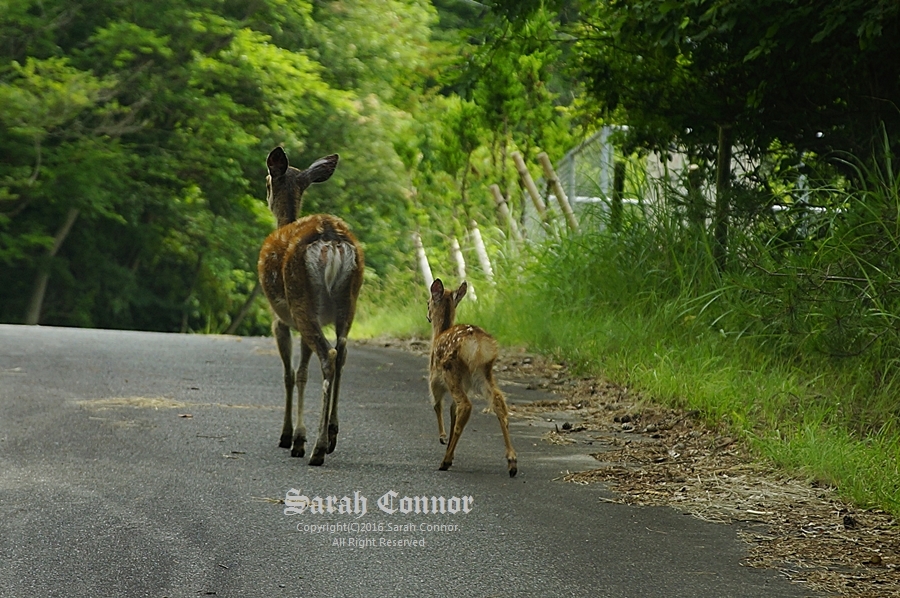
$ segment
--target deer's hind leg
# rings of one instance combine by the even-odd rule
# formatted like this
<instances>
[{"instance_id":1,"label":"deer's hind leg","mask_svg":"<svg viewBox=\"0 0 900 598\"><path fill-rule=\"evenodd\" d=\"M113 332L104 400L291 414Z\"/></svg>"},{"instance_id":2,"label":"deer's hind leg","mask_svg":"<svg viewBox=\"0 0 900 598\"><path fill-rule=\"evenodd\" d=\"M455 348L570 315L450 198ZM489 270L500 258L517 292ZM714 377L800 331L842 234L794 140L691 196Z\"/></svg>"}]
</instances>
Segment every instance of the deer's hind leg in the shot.
<instances>
[{"instance_id":1,"label":"deer's hind leg","mask_svg":"<svg viewBox=\"0 0 900 598\"><path fill-rule=\"evenodd\" d=\"M337 355L337 350L331 347L318 327L309 326L303 335L304 341L313 346L316 354L320 361L322 370L323 386L322 390L323 394L322 405L318 434L309 463L314 466L318 466L324 464L324 457L327 452L329 441L328 433L330 420L333 409L333 395Z\"/></svg>"},{"instance_id":2,"label":"deer's hind leg","mask_svg":"<svg viewBox=\"0 0 900 598\"><path fill-rule=\"evenodd\" d=\"M335 348L336 352L331 404L331 412L329 416L328 433L328 446L326 452L330 455L335 449L339 430L338 405L340 386L342 371L346 361L348 337L355 311L355 305L353 301L349 301L344 305L339 307L335 322L336 338Z\"/></svg>"},{"instance_id":3,"label":"deer's hind leg","mask_svg":"<svg viewBox=\"0 0 900 598\"><path fill-rule=\"evenodd\" d=\"M493 376L493 362L484 366L485 392L494 412L498 418L506 449L506 457L508 468L509 476L514 477L517 473L517 455L512 445L508 425L508 407L504 396L497 386Z\"/></svg>"},{"instance_id":4,"label":"deer's hind leg","mask_svg":"<svg viewBox=\"0 0 900 598\"><path fill-rule=\"evenodd\" d=\"M471 413L472 405L464 387L461 372L456 370L462 366L458 365L453 369L445 372L444 380L454 402L451 406L451 434L444 458L438 470L447 470L452 464L457 444Z\"/></svg>"}]
</instances>

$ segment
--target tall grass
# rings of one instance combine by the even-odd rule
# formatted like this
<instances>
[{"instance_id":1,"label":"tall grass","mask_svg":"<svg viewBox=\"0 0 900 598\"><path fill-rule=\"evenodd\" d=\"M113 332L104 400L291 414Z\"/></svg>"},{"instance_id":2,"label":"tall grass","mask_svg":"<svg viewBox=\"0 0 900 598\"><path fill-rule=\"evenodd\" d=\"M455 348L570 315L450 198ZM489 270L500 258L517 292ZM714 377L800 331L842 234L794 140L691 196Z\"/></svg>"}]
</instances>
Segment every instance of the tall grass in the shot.
<instances>
[{"instance_id":1,"label":"tall grass","mask_svg":"<svg viewBox=\"0 0 900 598\"><path fill-rule=\"evenodd\" d=\"M706 231L686 226L675 210L632 219L621 233L611 234L602 222L585 228L585 233L533 248L524 268L501 270L515 273L499 281L491 301L480 302L473 317L507 342L525 344L567 360L575 368L640 388L664 403L701 410L707 419L747 438L761 454L790 469L831 485L860 505L881 507L900 515L900 432L897 427L900 347L900 185L890 163L866 169L858 165L855 191L823 190L827 208L802 225L803 235L784 235L785 225L768 216L736 223L732 230L729 267L721 273L715 266Z\"/></svg>"}]
</instances>

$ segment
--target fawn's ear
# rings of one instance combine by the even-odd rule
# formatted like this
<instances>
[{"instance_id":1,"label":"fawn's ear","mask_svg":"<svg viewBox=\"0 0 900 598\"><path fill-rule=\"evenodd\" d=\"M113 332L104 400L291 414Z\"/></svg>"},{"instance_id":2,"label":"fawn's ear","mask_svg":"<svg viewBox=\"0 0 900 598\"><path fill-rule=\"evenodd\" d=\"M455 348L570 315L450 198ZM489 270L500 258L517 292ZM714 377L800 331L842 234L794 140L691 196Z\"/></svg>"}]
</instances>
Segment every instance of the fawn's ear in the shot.
<instances>
[{"instance_id":1,"label":"fawn's ear","mask_svg":"<svg viewBox=\"0 0 900 598\"><path fill-rule=\"evenodd\" d=\"M267 158L266 163L269 174L273 177L281 176L288 170L288 159L283 147L275 147L269 154Z\"/></svg>"},{"instance_id":2,"label":"fawn's ear","mask_svg":"<svg viewBox=\"0 0 900 598\"><path fill-rule=\"evenodd\" d=\"M467 291L467 284L464 280L457 290L453 293L453 297L454 305L458 305L465 295Z\"/></svg>"},{"instance_id":3,"label":"fawn's ear","mask_svg":"<svg viewBox=\"0 0 900 598\"><path fill-rule=\"evenodd\" d=\"M430 289L432 300L435 302L439 301L443 298L444 292L444 287L441 279L437 278L433 282Z\"/></svg>"},{"instance_id":4,"label":"fawn's ear","mask_svg":"<svg viewBox=\"0 0 900 598\"><path fill-rule=\"evenodd\" d=\"M335 171L339 158L339 154L333 154L320 158L313 163L305 170L310 183L318 183L323 182L329 179Z\"/></svg>"}]
</instances>

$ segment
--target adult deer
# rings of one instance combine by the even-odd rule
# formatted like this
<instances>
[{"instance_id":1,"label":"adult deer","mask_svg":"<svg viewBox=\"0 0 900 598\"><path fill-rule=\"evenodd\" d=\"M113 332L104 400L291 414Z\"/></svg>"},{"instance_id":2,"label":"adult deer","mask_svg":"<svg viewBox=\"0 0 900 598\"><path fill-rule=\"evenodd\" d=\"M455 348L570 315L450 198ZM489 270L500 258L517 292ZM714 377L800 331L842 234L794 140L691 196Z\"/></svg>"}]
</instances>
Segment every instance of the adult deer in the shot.
<instances>
[{"instance_id":1,"label":"adult deer","mask_svg":"<svg viewBox=\"0 0 900 598\"><path fill-rule=\"evenodd\" d=\"M439 469L446 470L451 466L458 441L471 413L472 405L467 393L475 385L480 384L499 421L506 448L506 458L510 478L517 474L517 456L511 443L508 426L508 408L503 394L496 385L493 374L493 367L498 355L498 348L495 339L482 329L476 326L462 324L454 325L456 308L467 292L467 283L463 281L456 291L445 289L440 279L435 279L430 289L430 299L428 303L428 318L432 325L432 346L429 371L430 388L433 406L437 417L440 441L443 445L447 440L443 418L443 397L448 390L454 402L450 406L450 437L446 452Z\"/></svg>"},{"instance_id":2,"label":"adult deer","mask_svg":"<svg viewBox=\"0 0 900 598\"><path fill-rule=\"evenodd\" d=\"M290 166L283 148L275 147L267 157L267 202L277 221L277 229L268 236L261 248L258 264L259 280L274 313L273 331L284 367L285 407L284 421L279 447L290 448L292 457L304 457L307 437L303 417L304 394L311 355L314 350L322 367L323 385L322 409L317 440L309 461L309 465L322 465L325 454L335 450L338 431L338 401L341 373L346 359L348 335L355 313L357 299L363 279L364 257L358 242L344 221L334 216L322 214L310 215L298 219L304 191L312 184L325 181L332 176L338 161L338 155L330 155L317 160L304 171ZM292 367L292 328L300 333L300 361L295 374ZM322 327L334 323L336 335L335 347L331 346L323 334ZM295 385L298 393L296 427L292 423L292 398Z\"/></svg>"}]
</instances>

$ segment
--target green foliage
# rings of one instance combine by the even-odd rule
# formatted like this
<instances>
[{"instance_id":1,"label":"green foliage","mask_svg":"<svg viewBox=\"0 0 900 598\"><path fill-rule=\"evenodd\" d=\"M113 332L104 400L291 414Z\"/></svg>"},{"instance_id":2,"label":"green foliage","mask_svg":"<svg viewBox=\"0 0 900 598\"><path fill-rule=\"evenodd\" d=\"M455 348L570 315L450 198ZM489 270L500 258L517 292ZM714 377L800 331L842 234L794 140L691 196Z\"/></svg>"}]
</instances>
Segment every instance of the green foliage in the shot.
<instances>
[{"instance_id":1,"label":"green foliage","mask_svg":"<svg viewBox=\"0 0 900 598\"><path fill-rule=\"evenodd\" d=\"M511 35L508 22L483 10L468 12L457 5L459 12L453 14L464 21L480 25L466 30L470 37L455 61L442 65L442 95L427 96L415 112L416 122L411 128L417 139L416 148L405 155L404 161L412 171L416 220L427 248L434 248L445 265L449 260L449 247L455 237L463 244L472 220L479 224L490 245L499 252L504 243L503 233L490 224L496 222L496 206L488 190L491 184L499 185L515 218L521 218L524 210L523 194L515 183L515 173L511 157L513 151L520 151L531 161L541 150L559 156L572 145L579 130L571 122L568 109L572 101L571 82L562 78L558 51L527 36ZM529 32L542 36L551 36L556 26L545 13L528 20ZM442 18L447 19L447 7L442 8Z\"/></svg>"},{"instance_id":2,"label":"green foliage","mask_svg":"<svg viewBox=\"0 0 900 598\"><path fill-rule=\"evenodd\" d=\"M419 91L420 74L429 68L431 27L437 16L431 3L420 0L387 0L380 2L360 0L344 0L337 2L324 2L316 5L314 17L319 25L311 32L316 41L314 56L324 67L329 81L343 89L356 89L362 98L372 93L384 101L403 105L415 99L408 97Z\"/></svg>"},{"instance_id":3,"label":"green foliage","mask_svg":"<svg viewBox=\"0 0 900 598\"><path fill-rule=\"evenodd\" d=\"M801 151L814 151L821 155L840 150L865 155L878 146L878 128L885 122L891 139L900 139L900 116L894 107L900 97L897 65L882 58L900 51L900 8L894 3L843 2L835 0L818 4L763 0L710 1L618 0L611 2L551 2L543 3L496 0L493 4L510 17L519 29L548 6L558 10L573 53L575 71L600 110L628 125L636 147L667 148L672 141L691 148L715 146L717 124L734 126L736 143L753 154L765 153L776 139Z\"/></svg>"},{"instance_id":4,"label":"green foliage","mask_svg":"<svg viewBox=\"0 0 900 598\"><path fill-rule=\"evenodd\" d=\"M486 184L508 180L508 152L516 142L537 149L545 138L567 143L554 110L557 95L542 89L551 63L538 48L525 57L511 44L503 56L511 79L458 86L457 72L486 42L472 46L460 28L478 24L483 11L456 5L439 8L422 0L339 0L324 2L265 0L251 5L221 0L146 2L128 6L106 0L83 3L16 1L6 3L0 22L5 44L0 56L0 283L10 290L0 301L0 321L20 321L41 273L51 274L40 321L49 324L179 330L226 330L254 289L256 251L273 223L264 206L264 156L275 145L284 145L293 164L302 167L326 153L341 153L341 165L330 182L307 191L305 210L337 213L356 229L365 248L370 281L412 268L410 232L427 228L429 251L445 251L451 237L463 237L472 218L482 223L489 238L495 211ZM260 299L238 332L265 333L269 318ZM500 94L511 100L485 113L477 98ZM528 125L496 131L497 119ZM70 232L60 227L73 213L76 219ZM452 92L454 85L475 98L465 99Z\"/></svg>"},{"instance_id":5,"label":"green foliage","mask_svg":"<svg viewBox=\"0 0 900 598\"><path fill-rule=\"evenodd\" d=\"M255 286L256 251L272 224L264 203L264 156L272 146L283 143L298 166L319 156L315 152L343 154L343 184L310 202L343 214L356 228L375 228L374 235L362 235L375 273L397 259L393 215L402 224L407 183L395 149L395 124L408 116L371 94L378 92L388 98L414 85L421 46L427 41L430 12L425 4L396 2L388 16L373 2L352 2L352 20L325 18L317 24L311 3L273 0L248 6L229 2L149 2L131 6L100 0L77 6L62 2L10 2L0 18L6 44L0 58L0 282L10 291L0 301L0 320L21 321L37 271L50 271L51 281L41 321L52 324L178 330L223 330ZM351 26L366 32L372 45L352 63L353 77L345 77L314 57L351 46L342 39ZM401 27L381 46L371 22L377 16ZM253 308L242 332L265 332L269 315ZM71 234L57 239L58 254L49 251L69 209L79 212Z\"/></svg>"}]
</instances>

